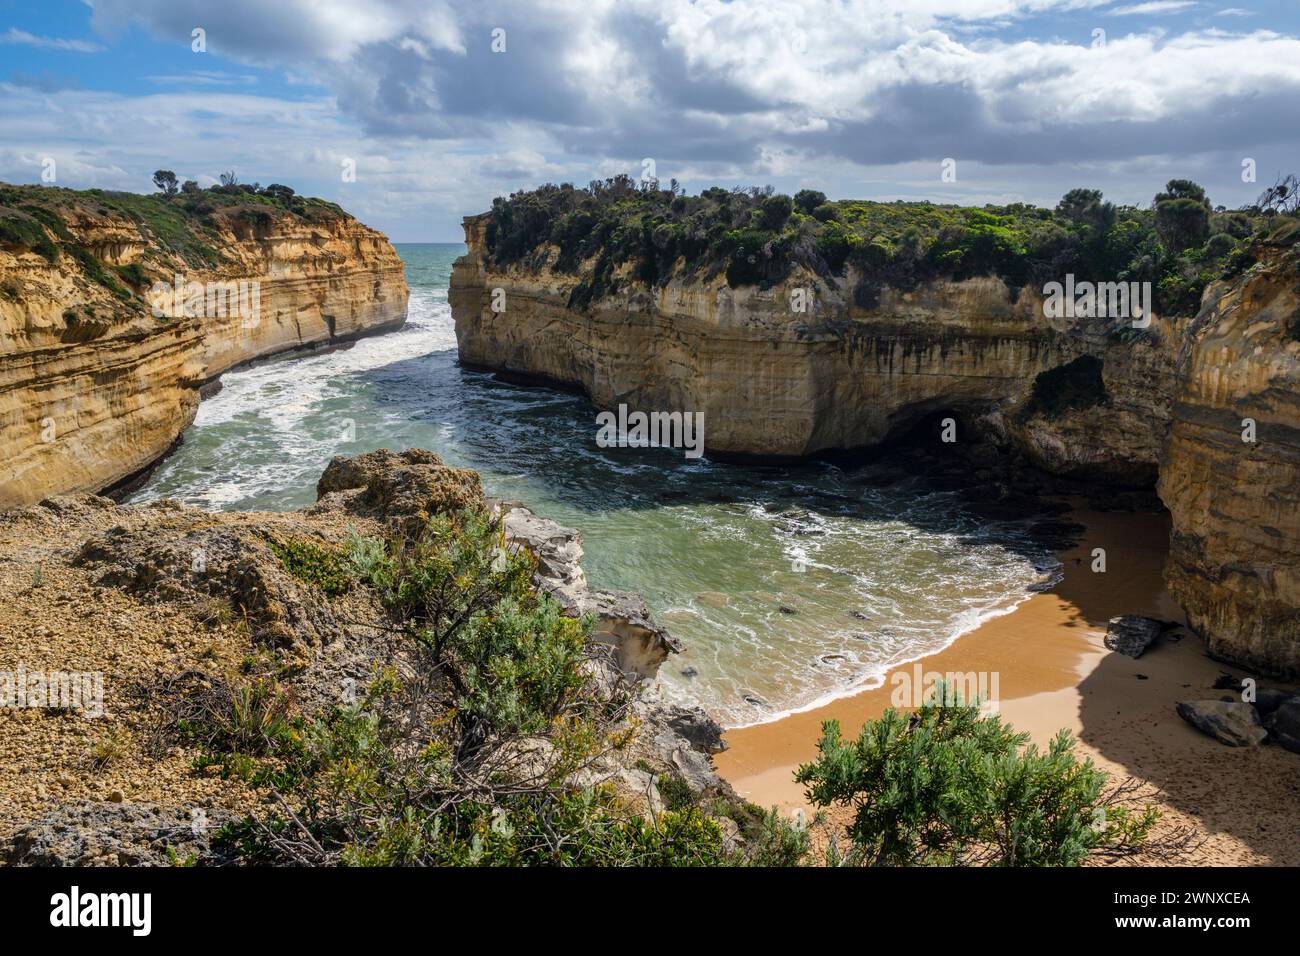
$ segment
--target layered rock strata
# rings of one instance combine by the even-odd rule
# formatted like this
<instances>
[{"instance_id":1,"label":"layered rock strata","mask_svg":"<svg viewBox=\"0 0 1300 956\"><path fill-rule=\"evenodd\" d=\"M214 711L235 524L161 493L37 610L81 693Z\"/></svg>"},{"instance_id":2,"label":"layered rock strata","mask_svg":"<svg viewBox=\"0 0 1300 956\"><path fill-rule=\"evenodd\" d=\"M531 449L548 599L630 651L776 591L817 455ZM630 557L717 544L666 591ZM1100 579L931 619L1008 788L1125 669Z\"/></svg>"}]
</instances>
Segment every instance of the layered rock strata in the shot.
<instances>
[{"instance_id":1,"label":"layered rock strata","mask_svg":"<svg viewBox=\"0 0 1300 956\"><path fill-rule=\"evenodd\" d=\"M450 295L462 363L511 376L581 388L599 408L704 413L704 447L715 456L793 457L873 446L904 435L927 416L950 411L959 429L970 428L1054 474L1128 488L1157 486L1174 519L1168 580L1194 629L1206 637L1212 653L1269 672L1300 674L1300 381L1300 277L1295 246L1261 244L1257 265L1237 279L1212 284L1197 317L1158 317L1142 330L1122 321L1046 319L1040 289L1010 289L997 278L931 282L910 292L883 289L870 309L854 301L855 274L827 280L797 268L780 286L730 288L723 276L676 276L653 288L622 272L614 290L581 309L569 308L569 295L586 276L553 269L559 250L540 248L523 263L498 269L486 249L487 215L465 219L467 254L454 265ZM1246 418L1255 421L1257 441L1242 442Z\"/></svg>"},{"instance_id":2,"label":"layered rock strata","mask_svg":"<svg viewBox=\"0 0 1300 956\"><path fill-rule=\"evenodd\" d=\"M57 206L68 248L78 249L82 259L63 251L52 260L25 244L0 245L0 507L30 504L54 494L102 491L141 471L166 453L194 417L201 386L237 364L303 346L335 344L402 326L408 294L400 258L385 236L344 215L309 219L285 213L251 221L228 209L213 213L205 238L217 264L196 269L142 223L85 199ZM214 290L212 310L207 295L198 315L155 316L147 298L153 283L178 284ZM114 268L136 266L145 284L129 295ZM233 306L227 295L239 296L243 282L242 307ZM108 282L97 280L92 271L110 274Z\"/></svg>"}]
</instances>

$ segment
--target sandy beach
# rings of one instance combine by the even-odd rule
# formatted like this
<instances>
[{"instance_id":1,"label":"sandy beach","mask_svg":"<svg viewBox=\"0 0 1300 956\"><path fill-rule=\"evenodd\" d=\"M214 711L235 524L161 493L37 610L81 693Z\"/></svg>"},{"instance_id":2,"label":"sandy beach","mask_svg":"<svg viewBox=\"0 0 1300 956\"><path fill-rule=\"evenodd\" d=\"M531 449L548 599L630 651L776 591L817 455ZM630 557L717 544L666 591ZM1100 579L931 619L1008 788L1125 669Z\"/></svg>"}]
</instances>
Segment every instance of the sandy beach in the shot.
<instances>
[{"instance_id":1,"label":"sandy beach","mask_svg":"<svg viewBox=\"0 0 1300 956\"><path fill-rule=\"evenodd\" d=\"M942 651L920 660L922 671L996 673L1002 717L1042 746L1062 727L1075 732L1083 752L1117 779L1132 777L1146 782L1163 815L1157 833L1188 826L1197 832L1198 847L1176 863L1216 865L1298 865L1300 855L1300 756L1273 745L1250 749L1226 747L1186 724L1174 711L1178 700L1220 698L1232 693L1212 687L1219 675L1253 676L1206 657L1201 639L1183 629L1167 633L1137 661L1105 649L1103 640L1107 619L1128 612L1181 621L1181 612L1165 592L1162 579L1169 529L1167 516L1076 511L1071 517L1089 529L1075 548L1060 553L1065 575L1051 590L1034 595L1009 614L989 620ZM839 720L846 734L855 736L864 721L881 715L896 688L891 671L883 685L777 721L727 732L728 750L714 758L719 771L744 796L758 804L791 809L807 805L793 775L798 765L814 758L823 720ZM1093 548L1106 549L1106 573L1091 570ZM845 810L830 814L833 823L846 819ZM913 663L898 669L914 674Z\"/></svg>"}]
</instances>

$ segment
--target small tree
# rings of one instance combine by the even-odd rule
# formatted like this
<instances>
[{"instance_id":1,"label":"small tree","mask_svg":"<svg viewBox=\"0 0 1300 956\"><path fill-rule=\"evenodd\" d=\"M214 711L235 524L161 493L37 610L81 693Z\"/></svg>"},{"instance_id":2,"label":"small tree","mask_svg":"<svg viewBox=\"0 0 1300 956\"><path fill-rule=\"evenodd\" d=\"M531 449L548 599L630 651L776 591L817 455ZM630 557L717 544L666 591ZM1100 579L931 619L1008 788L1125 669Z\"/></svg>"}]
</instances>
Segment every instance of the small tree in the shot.
<instances>
[{"instance_id":1,"label":"small tree","mask_svg":"<svg viewBox=\"0 0 1300 956\"><path fill-rule=\"evenodd\" d=\"M793 200L795 207L807 215L812 215L814 210L828 200L824 192L804 188L796 193Z\"/></svg>"},{"instance_id":2,"label":"small tree","mask_svg":"<svg viewBox=\"0 0 1300 956\"><path fill-rule=\"evenodd\" d=\"M1189 180L1172 180L1167 183L1165 191L1157 194L1154 199L1157 235L1167 250L1174 252L1201 245L1209 235L1210 213L1212 208L1204 189L1198 184Z\"/></svg>"},{"instance_id":3,"label":"small tree","mask_svg":"<svg viewBox=\"0 0 1300 956\"><path fill-rule=\"evenodd\" d=\"M1104 201L1102 192L1098 190L1079 188L1068 191L1058 204L1055 211L1059 215L1078 225L1088 226L1096 234L1104 233L1114 224L1116 216L1114 205Z\"/></svg>"},{"instance_id":4,"label":"small tree","mask_svg":"<svg viewBox=\"0 0 1300 956\"><path fill-rule=\"evenodd\" d=\"M1274 184L1264 190L1256 201L1255 208L1266 214L1293 214L1300 211L1300 182L1293 173L1279 178Z\"/></svg>"},{"instance_id":5,"label":"small tree","mask_svg":"<svg viewBox=\"0 0 1300 956\"><path fill-rule=\"evenodd\" d=\"M790 197L783 194L776 194L763 199L760 206L760 228L775 232L781 230L792 213L794 206Z\"/></svg>"},{"instance_id":6,"label":"small tree","mask_svg":"<svg viewBox=\"0 0 1300 956\"><path fill-rule=\"evenodd\" d=\"M847 862L874 865L1076 865L1091 852L1136 851L1159 816L1152 807L1139 812L1114 805L1103 792L1109 777L1089 760L1077 759L1071 734L1062 730L1044 754L997 717L981 717L975 705L953 705L926 704L908 718L891 708L879 719L866 723L856 742L843 742L838 721L825 722L817 761L800 767L795 780L806 785L808 798L820 808L836 804L856 808L848 833L852 843Z\"/></svg>"},{"instance_id":7,"label":"small tree","mask_svg":"<svg viewBox=\"0 0 1300 956\"><path fill-rule=\"evenodd\" d=\"M266 195L287 204L295 195L295 191L290 187L280 184L274 183L265 187L262 192Z\"/></svg>"},{"instance_id":8,"label":"small tree","mask_svg":"<svg viewBox=\"0 0 1300 956\"><path fill-rule=\"evenodd\" d=\"M173 171L167 170L157 170L153 175L153 182L164 195L169 198L177 194L179 189L177 177Z\"/></svg>"}]
</instances>

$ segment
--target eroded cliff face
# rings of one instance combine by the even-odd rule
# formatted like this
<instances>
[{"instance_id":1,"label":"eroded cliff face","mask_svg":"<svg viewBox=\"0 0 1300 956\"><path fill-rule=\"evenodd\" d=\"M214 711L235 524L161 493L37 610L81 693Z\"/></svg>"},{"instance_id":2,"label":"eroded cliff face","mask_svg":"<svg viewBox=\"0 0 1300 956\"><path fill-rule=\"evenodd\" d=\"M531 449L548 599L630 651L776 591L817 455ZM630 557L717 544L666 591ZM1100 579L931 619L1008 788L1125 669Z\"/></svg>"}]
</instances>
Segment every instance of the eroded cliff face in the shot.
<instances>
[{"instance_id":1,"label":"eroded cliff face","mask_svg":"<svg viewBox=\"0 0 1300 956\"><path fill-rule=\"evenodd\" d=\"M214 212L206 238L220 262L200 269L157 239L145 224L75 201L59 208L69 243L90 252L102 270L138 265L146 283L163 282L256 283L258 311L216 308L207 315L156 318L145 301L148 285L118 295L66 250L52 262L27 245L0 246L0 506L27 505L54 494L103 490L140 471L165 453L195 416L201 385L237 364L301 346L334 343L399 327L405 321L408 292L400 259L385 236L346 216L311 221L291 215L266 215L254 223L227 209Z\"/></svg>"},{"instance_id":2,"label":"eroded cliff face","mask_svg":"<svg viewBox=\"0 0 1300 956\"><path fill-rule=\"evenodd\" d=\"M1211 285L1179 351L1172 426L1161 459L1159 493L1174 518L1166 579L1185 610L1190 624L1207 637L1210 653L1255 668L1300 674L1300 249L1261 249L1260 263L1239 280Z\"/></svg>"},{"instance_id":3,"label":"eroded cliff face","mask_svg":"<svg viewBox=\"0 0 1300 956\"><path fill-rule=\"evenodd\" d=\"M580 388L602 409L626 403L630 409L703 412L706 450L713 454L800 457L837 449L868 447L901 434L930 412L949 410L1020 445L1041 466L1054 472L1111 478L1126 484L1150 484L1168 418L1167 382L1174 364L1163 322L1135 341L1122 341L1076 320L1050 322L1043 317L1042 298L1033 288L1012 292L997 278L933 282L907 293L886 288L870 309L852 303L856 275L829 281L798 268L779 286L730 288L724 277L676 279L656 290L631 282L582 311L567 308L568 296L580 277L551 270L552 255L539 266L493 270L484 243L485 216L465 219L468 253L454 265L450 294L462 363ZM1031 399L1036 377L1086 355L1100 356L1104 390L1069 416L1036 409Z\"/></svg>"},{"instance_id":4,"label":"eroded cliff face","mask_svg":"<svg viewBox=\"0 0 1300 956\"><path fill-rule=\"evenodd\" d=\"M1295 260L1272 254L1243 279L1212 287L1200 318L1158 317L1145 331L1102 320L1047 320L1037 289L1009 290L997 278L930 283L908 293L885 289L869 309L852 301L856 276L827 280L798 270L780 287L730 289L723 277L674 279L661 289L627 281L584 311L568 308L568 295L582 276L555 271L553 250L539 250L526 265L495 270L486 254L486 215L465 220L468 252L452 270L451 301L463 363L580 388L601 408L704 412L706 449L715 455L798 456L878 444L905 432L922 416L950 409L963 425L1016 450L1047 472L1123 487L1158 487L1174 520L1169 584L1216 655L1274 672L1300 673L1300 526L1297 516L1300 421L1296 390L1298 331ZM1243 446L1240 419L1255 415L1261 441ZM792 309L792 295L814 289L808 312Z\"/></svg>"}]
</instances>

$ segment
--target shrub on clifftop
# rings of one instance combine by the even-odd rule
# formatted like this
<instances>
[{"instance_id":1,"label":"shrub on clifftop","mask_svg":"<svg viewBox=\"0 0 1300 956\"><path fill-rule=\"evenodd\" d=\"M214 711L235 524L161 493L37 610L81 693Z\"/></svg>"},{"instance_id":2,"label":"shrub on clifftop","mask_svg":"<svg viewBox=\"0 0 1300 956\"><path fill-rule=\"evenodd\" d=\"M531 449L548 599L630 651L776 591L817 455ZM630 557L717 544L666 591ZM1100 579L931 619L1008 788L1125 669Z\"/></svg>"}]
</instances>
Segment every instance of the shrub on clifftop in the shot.
<instances>
[{"instance_id":1,"label":"shrub on clifftop","mask_svg":"<svg viewBox=\"0 0 1300 956\"><path fill-rule=\"evenodd\" d=\"M924 202L827 201L823 192L804 189L790 197L764 188L707 188L697 196L622 175L580 187L550 184L495 199L485 230L487 253L496 266L548 267L577 277L568 305L581 310L628 285L663 286L672 279L709 280L723 273L729 286L770 288L801 268L826 281L855 276L852 299L860 308L874 308L885 286L909 291L925 281L993 276L1015 289L1062 279L1068 272L1087 282L1153 282L1157 314L1194 314L1205 286L1233 266L1234 256L1258 235L1274 231L1275 195L1293 196L1290 184L1280 185L1257 205L1214 217L1202 187L1187 180L1172 180L1149 207L1115 206L1094 189L1071 189L1053 210L1020 203L973 208Z\"/></svg>"}]
</instances>

